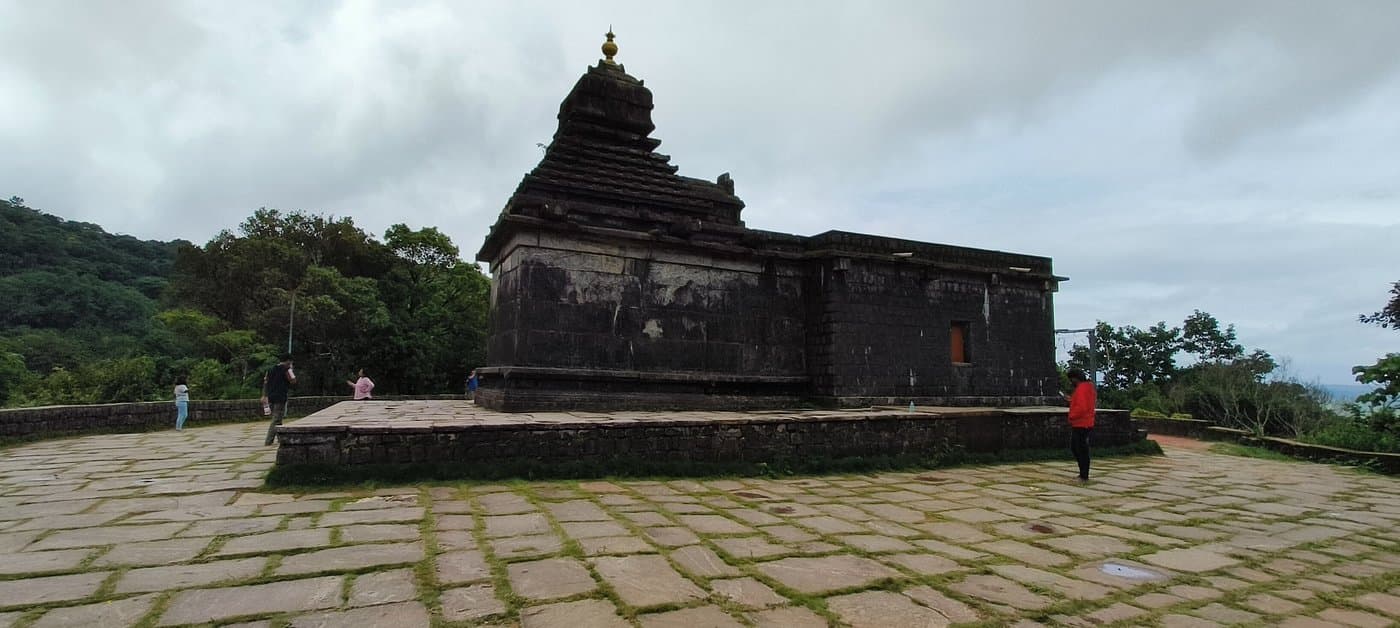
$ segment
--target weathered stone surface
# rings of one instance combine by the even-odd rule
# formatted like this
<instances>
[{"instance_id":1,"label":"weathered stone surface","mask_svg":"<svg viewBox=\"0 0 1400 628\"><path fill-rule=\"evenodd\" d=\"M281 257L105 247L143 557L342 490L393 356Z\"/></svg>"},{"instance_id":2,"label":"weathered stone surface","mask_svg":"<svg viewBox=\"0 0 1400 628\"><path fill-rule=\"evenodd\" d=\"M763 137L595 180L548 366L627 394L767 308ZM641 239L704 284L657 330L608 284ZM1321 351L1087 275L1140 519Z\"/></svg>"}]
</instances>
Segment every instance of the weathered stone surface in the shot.
<instances>
[{"instance_id":1,"label":"weathered stone surface","mask_svg":"<svg viewBox=\"0 0 1400 628\"><path fill-rule=\"evenodd\" d=\"M566 502L545 504L547 508L557 521L564 522L597 521L610 521L611 517L594 503L587 500L575 500Z\"/></svg>"},{"instance_id":2,"label":"weathered stone surface","mask_svg":"<svg viewBox=\"0 0 1400 628\"><path fill-rule=\"evenodd\" d=\"M799 592L812 594L868 585L881 579L899 577L897 571L866 558L851 556L839 555L814 558L793 557L759 564L757 568L762 573Z\"/></svg>"},{"instance_id":3,"label":"weathered stone surface","mask_svg":"<svg viewBox=\"0 0 1400 628\"><path fill-rule=\"evenodd\" d=\"M654 543L663 547L677 547L699 543L699 537L686 528L674 527L662 527L658 528L646 528L643 533Z\"/></svg>"},{"instance_id":4,"label":"weathered stone surface","mask_svg":"<svg viewBox=\"0 0 1400 628\"><path fill-rule=\"evenodd\" d=\"M60 608L49 611L32 624L30 628L57 628L86 627L119 628L135 625L153 606L157 596L152 594L93 604Z\"/></svg>"},{"instance_id":5,"label":"weathered stone surface","mask_svg":"<svg viewBox=\"0 0 1400 628\"><path fill-rule=\"evenodd\" d=\"M738 569L728 564L710 549L700 545L693 545L677 549L671 552L670 556L681 568L698 577L709 578L736 576L742 574Z\"/></svg>"},{"instance_id":6,"label":"weathered stone surface","mask_svg":"<svg viewBox=\"0 0 1400 628\"><path fill-rule=\"evenodd\" d=\"M83 599L96 592L98 587L110 572L96 572L69 575L41 577L16 580L0 581L0 608L24 607L37 604Z\"/></svg>"},{"instance_id":7,"label":"weathered stone surface","mask_svg":"<svg viewBox=\"0 0 1400 628\"><path fill-rule=\"evenodd\" d=\"M118 581L115 589L117 593L124 593L171 590L247 579L260 575L267 561L266 557L213 561L204 563L135 569L128 570Z\"/></svg>"},{"instance_id":8,"label":"weathered stone surface","mask_svg":"<svg viewBox=\"0 0 1400 628\"><path fill-rule=\"evenodd\" d=\"M705 597L705 593L674 570L663 557L653 555L639 555L623 557L601 557L592 559L592 564L600 576L611 585L623 602L631 606L641 608L665 604L680 603Z\"/></svg>"},{"instance_id":9,"label":"weathered stone surface","mask_svg":"<svg viewBox=\"0 0 1400 628\"><path fill-rule=\"evenodd\" d=\"M1034 593L1017 583L998 576L982 575L972 575L957 583L950 585L952 589L960 593L998 604L1001 604L1024 610L1038 610L1050 606L1053 602L1048 598Z\"/></svg>"},{"instance_id":10,"label":"weathered stone surface","mask_svg":"<svg viewBox=\"0 0 1400 628\"><path fill-rule=\"evenodd\" d=\"M348 603L351 607L369 606L415 600L418 596L414 573L407 568L359 575L352 583Z\"/></svg>"},{"instance_id":11,"label":"weathered stone surface","mask_svg":"<svg viewBox=\"0 0 1400 628\"><path fill-rule=\"evenodd\" d=\"M787 603L787 599L779 595L766 585L750 577L725 580L714 580L710 582L710 587L717 593L748 609L760 609L775 605Z\"/></svg>"},{"instance_id":12,"label":"weathered stone surface","mask_svg":"<svg viewBox=\"0 0 1400 628\"><path fill-rule=\"evenodd\" d=\"M681 515L677 517L681 524L698 533L709 535L754 533L753 529L722 516L716 515Z\"/></svg>"},{"instance_id":13,"label":"weathered stone surface","mask_svg":"<svg viewBox=\"0 0 1400 628\"><path fill-rule=\"evenodd\" d=\"M379 524L377 525L352 525L341 528L341 538L342 542L354 544L359 543L368 543L388 541L410 541L418 539L422 534L416 525L408 524Z\"/></svg>"},{"instance_id":14,"label":"weathered stone surface","mask_svg":"<svg viewBox=\"0 0 1400 628\"><path fill-rule=\"evenodd\" d=\"M71 570L76 567L86 558L95 551L91 549L61 550L29 552L21 552L10 554L0 554L0 575L8 575Z\"/></svg>"},{"instance_id":15,"label":"weathered stone surface","mask_svg":"<svg viewBox=\"0 0 1400 628\"><path fill-rule=\"evenodd\" d=\"M443 553L436 556L435 560L437 567L436 572L439 582L445 584L457 584L474 582L488 579L490 575L489 567L479 551L460 551Z\"/></svg>"},{"instance_id":16,"label":"weathered stone surface","mask_svg":"<svg viewBox=\"0 0 1400 628\"><path fill-rule=\"evenodd\" d=\"M480 495L477 499L483 512L489 515L501 515L534 512L537 508L521 495L507 492L491 493Z\"/></svg>"},{"instance_id":17,"label":"weathered stone surface","mask_svg":"<svg viewBox=\"0 0 1400 628\"><path fill-rule=\"evenodd\" d=\"M162 626L203 623L222 619L282 612L305 611L334 608L340 604L342 578L333 576L229 588L188 590L177 594L158 622Z\"/></svg>"},{"instance_id":18,"label":"weathered stone surface","mask_svg":"<svg viewBox=\"0 0 1400 628\"><path fill-rule=\"evenodd\" d=\"M442 617L448 621L475 621L489 618L503 614L506 610L506 605L495 596L493 587L488 584L479 584L467 587L446 590L441 595Z\"/></svg>"},{"instance_id":19,"label":"weathered stone surface","mask_svg":"<svg viewBox=\"0 0 1400 628\"><path fill-rule=\"evenodd\" d=\"M591 521L587 522L568 522L561 524L567 535L575 539L595 538L626 535L630 533L628 529L613 521Z\"/></svg>"},{"instance_id":20,"label":"weathered stone surface","mask_svg":"<svg viewBox=\"0 0 1400 628\"><path fill-rule=\"evenodd\" d=\"M420 521L424 516L424 509L420 507L398 507L390 508L333 512L324 514L318 521L318 525L323 527L356 524L369 524Z\"/></svg>"},{"instance_id":21,"label":"weathered stone surface","mask_svg":"<svg viewBox=\"0 0 1400 628\"><path fill-rule=\"evenodd\" d=\"M108 552L97 559L94 564L100 566L109 566L124 565L143 566L160 565L188 561L201 554L212 540L208 538L182 538L162 541L127 543L115 546Z\"/></svg>"},{"instance_id":22,"label":"weathered stone surface","mask_svg":"<svg viewBox=\"0 0 1400 628\"><path fill-rule=\"evenodd\" d=\"M473 516L465 514L443 514L437 516L434 525L436 530L472 530L475 526L475 520Z\"/></svg>"},{"instance_id":23,"label":"weathered stone surface","mask_svg":"<svg viewBox=\"0 0 1400 628\"><path fill-rule=\"evenodd\" d=\"M793 549L785 546L772 543L762 537L755 536L753 537L742 537L720 538L713 540L714 544L727 554L740 559L759 559L793 553ZM836 549L834 545L829 549Z\"/></svg>"},{"instance_id":24,"label":"weathered stone surface","mask_svg":"<svg viewBox=\"0 0 1400 628\"><path fill-rule=\"evenodd\" d=\"M1376 592L1369 592L1361 595L1355 598L1354 602L1358 604L1393 617L1400 618L1400 594L1395 594Z\"/></svg>"},{"instance_id":25,"label":"weathered stone surface","mask_svg":"<svg viewBox=\"0 0 1400 628\"><path fill-rule=\"evenodd\" d=\"M242 535L271 532L281 524L282 516L263 516L238 519L229 519L202 521L197 521L178 535L182 537L201 537Z\"/></svg>"},{"instance_id":26,"label":"weathered stone surface","mask_svg":"<svg viewBox=\"0 0 1400 628\"><path fill-rule=\"evenodd\" d=\"M920 575L936 575L960 569L961 565L956 562L940 556L929 554L896 554L880 558L885 562L900 565Z\"/></svg>"},{"instance_id":27,"label":"weathered stone surface","mask_svg":"<svg viewBox=\"0 0 1400 628\"><path fill-rule=\"evenodd\" d=\"M853 628L887 628L893 626L917 626L936 627L949 625L947 618L932 609L916 604L906 597L895 593L884 591L869 591L827 598L827 607Z\"/></svg>"},{"instance_id":28,"label":"weathered stone surface","mask_svg":"<svg viewBox=\"0 0 1400 628\"><path fill-rule=\"evenodd\" d=\"M167 539L173 536L189 524L183 523L167 523L152 525L116 525L60 531L31 544L24 548L29 551L85 547Z\"/></svg>"},{"instance_id":29,"label":"weathered stone surface","mask_svg":"<svg viewBox=\"0 0 1400 628\"><path fill-rule=\"evenodd\" d=\"M700 607L643 615L639 616L638 620L643 628L743 628L743 624L715 606L704 606Z\"/></svg>"},{"instance_id":30,"label":"weathered stone surface","mask_svg":"<svg viewBox=\"0 0 1400 628\"><path fill-rule=\"evenodd\" d=\"M515 563L508 565L507 569L511 587L515 594L530 600L547 600L561 598L595 590L597 585L584 565L572 559L547 559L538 561Z\"/></svg>"},{"instance_id":31,"label":"weathered stone surface","mask_svg":"<svg viewBox=\"0 0 1400 628\"><path fill-rule=\"evenodd\" d=\"M977 544L973 548L1007 556L1023 562L1038 566L1054 566L1067 564L1071 562L1070 558L1061 554L1038 548L1018 541L1008 540L1001 540L992 542Z\"/></svg>"},{"instance_id":32,"label":"weathered stone surface","mask_svg":"<svg viewBox=\"0 0 1400 628\"><path fill-rule=\"evenodd\" d=\"M1055 591L1065 598L1096 600L1111 595L1114 591L1108 587L1067 577L1054 573L1021 565L998 565L991 567L993 571L1000 575L1034 587Z\"/></svg>"},{"instance_id":33,"label":"weathered stone surface","mask_svg":"<svg viewBox=\"0 0 1400 628\"><path fill-rule=\"evenodd\" d=\"M403 602L350 610L303 615L292 619L291 628L342 628L346 627L363 628L428 628L431 624L430 617L426 607L420 602Z\"/></svg>"},{"instance_id":34,"label":"weathered stone surface","mask_svg":"<svg viewBox=\"0 0 1400 628\"><path fill-rule=\"evenodd\" d=\"M342 571L355 570L369 567L405 564L422 560L424 553L422 543L407 543L356 545L327 549L285 557L277 570L277 575L295 575L329 571Z\"/></svg>"},{"instance_id":35,"label":"weathered stone surface","mask_svg":"<svg viewBox=\"0 0 1400 628\"><path fill-rule=\"evenodd\" d=\"M865 534L867 535L845 535L836 538L842 543L859 550L871 553L904 552L912 551L917 548L902 540L885 536Z\"/></svg>"},{"instance_id":36,"label":"weathered stone surface","mask_svg":"<svg viewBox=\"0 0 1400 628\"><path fill-rule=\"evenodd\" d=\"M866 528L852 522L827 516L811 517L797 520L797 523L820 534L850 534L867 532Z\"/></svg>"},{"instance_id":37,"label":"weathered stone surface","mask_svg":"<svg viewBox=\"0 0 1400 628\"><path fill-rule=\"evenodd\" d=\"M1370 613L1348 609L1329 608L1318 612L1317 616L1321 619L1340 624L1362 628L1384 628L1394 625L1390 620Z\"/></svg>"},{"instance_id":38,"label":"weathered stone surface","mask_svg":"<svg viewBox=\"0 0 1400 628\"><path fill-rule=\"evenodd\" d=\"M631 554L655 552L654 548L641 538L630 536L616 536L612 537L587 538L579 539L579 544L585 555L592 556L611 554Z\"/></svg>"},{"instance_id":39,"label":"weathered stone surface","mask_svg":"<svg viewBox=\"0 0 1400 628\"><path fill-rule=\"evenodd\" d=\"M1246 624L1253 623L1261 619L1260 615L1218 603L1214 603L1191 611L1194 615L1226 625Z\"/></svg>"},{"instance_id":40,"label":"weathered stone surface","mask_svg":"<svg viewBox=\"0 0 1400 628\"><path fill-rule=\"evenodd\" d=\"M505 559L538 556L556 553L562 549L563 543L560 538L551 534L545 535L534 535L494 539L489 542L496 556Z\"/></svg>"},{"instance_id":41,"label":"weathered stone surface","mask_svg":"<svg viewBox=\"0 0 1400 628\"><path fill-rule=\"evenodd\" d=\"M630 628L630 624L617 614L616 609L609 603L602 600L591 599L571 602L530 607L521 611L521 628L556 628L562 626L573 628Z\"/></svg>"},{"instance_id":42,"label":"weathered stone surface","mask_svg":"<svg viewBox=\"0 0 1400 628\"><path fill-rule=\"evenodd\" d=\"M917 586L904 590L903 594L939 613L950 623L957 623L978 621L980 617L976 610L966 604L948 597L942 593L928 586Z\"/></svg>"},{"instance_id":43,"label":"weathered stone surface","mask_svg":"<svg viewBox=\"0 0 1400 628\"><path fill-rule=\"evenodd\" d=\"M29 545L36 539L43 534L43 531L35 530L30 531L11 533L0 533L0 553L6 553L17 552Z\"/></svg>"},{"instance_id":44,"label":"weathered stone surface","mask_svg":"<svg viewBox=\"0 0 1400 628\"><path fill-rule=\"evenodd\" d=\"M330 529L308 529L283 531L231 538L215 554L222 556L271 553L289 550L323 547L330 545Z\"/></svg>"},{"instance_id":45,"label":"weathered stone surface","mask_svg":"<svg viewBox=\"0 0 1400 628\"><path fill-rule=\"evenodd\" d=\"M1059 538L1044 539L1040 542L1077 556L1092 558L1127 554L1133 551L1133 546L1119 539L1106 536L1090 534L1078 534Z\"/></svg>"},{"instance_id":46,"label":"weathered stone surface","mask_svg":"<svg viewBox=\"0 0 1400 628\"><path fill-rule=\"evenodd\" d=\"M933 535L957 543L975 543L989 541L992 537L978 529L965 523L953 522L936 522L922 524L915 526Z\"/></svg>"},{"instance_id":47,"label":"weathered stone surface","mask_svg":"<svg viewBox=\"0 0 1400 628\"><path fill-rule=\"evenodd\" d=\"M517 515L509 515L484 517L486 536L491 538L546 534L553 532L546 518L540 514L519 514Z\"/></svg>"},{"instance_id":48,"label":"weathered stone surface","mask_svg":"<svg viewBox=\"0 0 1400 628\"><path fill-rule=\"evenodd\" d=\"M437 534L437 539L439 547L442 551L450 551L474 549L478 547L475 537L469 531L442 531Z\"/></svg>"},{"instance_id":49,"label":"weathered stone surface","mask_svg":"<svg viewBox=\"0 0 1400 628\"><path fill-rule=\"evenodd\" d=\"M1183 548L1162 551L1138 557L1142 561L1175 570L1193 573L1203 573L1238 564L1240 560L1212 552L1194 548Z\"/></svg>"},{"instance_id":50,"label":"weathered stone surface","mask_svg":"<svg viewBox=\"0 0 1400 628\"><path fill-rule=\"evenodd\" d=\"M825 628L829 625L825 619L810 610L800 607L782 607L751 613L747 615L756 628Z\"/></svg>"}]
</instances>

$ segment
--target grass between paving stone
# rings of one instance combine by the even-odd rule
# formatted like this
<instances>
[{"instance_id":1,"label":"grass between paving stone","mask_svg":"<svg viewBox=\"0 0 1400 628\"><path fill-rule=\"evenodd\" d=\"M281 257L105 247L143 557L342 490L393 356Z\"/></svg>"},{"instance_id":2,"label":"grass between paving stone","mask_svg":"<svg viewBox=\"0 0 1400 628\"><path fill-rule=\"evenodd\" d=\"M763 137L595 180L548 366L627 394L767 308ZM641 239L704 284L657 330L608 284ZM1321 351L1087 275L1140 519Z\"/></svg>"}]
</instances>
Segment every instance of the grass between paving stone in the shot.
<instances>
[{"instance_id":1,"label":"grass between paving stone","mask_svg":"<svg viewBox=\"0 0 1400 628\"><path fill-rule=\"evenodd\" d=\"M598 599L611 602L623 618L634 619L640 612L654 612L666 610L676 610L698 605L694 603L688 604L668 604L657 606L640 608L632 606L623 601L614 587L597 573L592 564L589 563L580 543L567 534L561 523L544 505L545 501L541 499L533 486L518 482L519 486L514 492L521 495L539 510L549 523L553 531L561 540L561 550L546 556L536 555L503 560L502 570L506 570L505 565L515 562L527 562L555 556L574 558L582 563L597 587L594 591L561 598L548 600L549 604L588 599ZM592 495L578 491L576 483L568 483L578 495L570 499L586 500ZM520 604L515 610L517 619L520 611L524 608L526 599L513 596ZM606 512L613 515L604 505L594 503Z\"/></svg>"},{"instance_id":2,"label":"grass between paving stone","mask_svg":"<svg viewBox=\"0 0 1400 628\"><path fill-rule=\"evenodd\" d=\"M786 520L786 524L802 529L815 537L817 542L826 542L838 548L827 552L811 553L792 548L791 552L763 557L762 561L730 554L714 543L714 538L739 538L753 535L746 533L711 535L700 535L701 544L717 554L730 557L726 562L740 571L742 575L750 577L766 585L795 604L807 608L830 622L838 622L839 618L826 606L826 597L875 590L900 591L907 587L938 582L937 577L923 578L897 565L892 566L894 570L905 574L905 582L895 578L879 579L866 584L827 592L823 595L807 594L790 588L759 570L759 564L793 556L818 557L837 555L854 555L877 560L877 554L843 544L835 535L821 533L795 521ZM780 545L788 546L786 542L771 536L760 528L740 519L723 508L712 508L716 514L755 529L758 533ZM663 516L678 526L685 527L680 521L678 515L665 507L666 502L657 502L641 494L641 499L657 507ZM694 580L707 584L712 579L698 578L670 559L670 553L681 548L670 548L663 553L674 568ZM698 495L721 495L732 500L729 495L710 488ZM728 606L741 611L746 610L715 593L712 598L729 602ZM735 502L741 506L752 506L754 500L745 499L745 502ZM805 488L799 487L801 492L820 497ZM695 497L694 491L686 494Z\"/></svg>"},{"instance_id":3,"label":"grass between paving stone","mask_svg":"<svg viewBox=\"0 0 1400 628\"><path fill-rule=\"evenodd\" d=\"M316 490L331 486L352 486L366 483L401 484L421 481L538 479L682 478L763 477L778 478L802 475L840 474L866 472L942 469L967 465L982 465L1066 459L1066 454L1061 449L1036 449L1032 450L1010 450L994 453L971 453L959 450L943 452L930 456L882 456L827 458L820 457L785 459L768 462L701 462L622 458L599 461L506 461L483 463L419 463L362 465L298 464L272 466L265 479L267 487L285 491ZM1145 440L1131 445L1095 449L1096 459L1135 455L1162 455L1162 450L1155 441Z\"/></svg>"},{"instance_id":4,"label":"grass between paving stone","mask_svg":"<svg viewBox=\"0 0 1400 628\"><path fill-rule=\"evenodd\" d=\"M505 603L506 609L502 616L508 619L518 619L520 610L523 605L523 599L514 592L510 584L505 562L495 555L494 548L489 544L486 534L485 514L476 495L470 499L472 506L470 514L473 520L473 527L471 531L476 542L477 550L482 556L488 567L494 595ZM434 619L435 625L450 626L470 624L449 622L441 618L441 603L436 599L433 608L437 610ZM472 585L455 584L450 586L456 587ZM439 585L439 591L443 588L448 585ZM434 571L434 581L436 576Z\"/></svg>"},{"instance_id":5,"label":"grass between paving stone","mask_svg":"<svg viewBox=\"0 0 1400 628\"><path fill-rule=\"evenodd\" d=\"M438 582L435 569L436 558L440 550L437 539L436 528L437 514L434 509L434 501L429 493L425 490L420 499L424 500L424 517L419 523L420 538L424 549L424 559L411 566L418 594L418 599L430 613L430 621L434 626L447 625L441 616L441 601L442 585Z\"/></svg>"}]
</instances>

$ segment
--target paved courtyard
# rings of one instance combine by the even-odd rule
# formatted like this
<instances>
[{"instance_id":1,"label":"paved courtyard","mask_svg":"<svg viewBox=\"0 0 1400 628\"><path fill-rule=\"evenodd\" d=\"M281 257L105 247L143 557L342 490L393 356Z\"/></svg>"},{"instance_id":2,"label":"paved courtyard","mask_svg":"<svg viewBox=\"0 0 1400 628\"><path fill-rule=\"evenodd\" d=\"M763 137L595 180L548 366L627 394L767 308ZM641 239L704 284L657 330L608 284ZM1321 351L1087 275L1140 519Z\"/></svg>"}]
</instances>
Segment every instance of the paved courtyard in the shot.
<instances>
[{"instance_id":1,"label":"paved courtyard","mask_svg":"<svg viewBox=\"0 0 1400 628\"><path fill-rule=\"evenodd\" d=\"M466 625L601 627L824 626L888 627L949 625L1391 626L1400 616L1400 480L1314 464L1254 460L1169 446L1167 456L1099 462L1093 483L1077 486L1070 461L867 475L689 481L541 482L415 486L369 491L281 494L259 489L275 451L261 446L263 424L243 424L144 434L93 436L0 450L0 626L159 626L204 625L401 628Z\"/></svg>"}]
</instances>

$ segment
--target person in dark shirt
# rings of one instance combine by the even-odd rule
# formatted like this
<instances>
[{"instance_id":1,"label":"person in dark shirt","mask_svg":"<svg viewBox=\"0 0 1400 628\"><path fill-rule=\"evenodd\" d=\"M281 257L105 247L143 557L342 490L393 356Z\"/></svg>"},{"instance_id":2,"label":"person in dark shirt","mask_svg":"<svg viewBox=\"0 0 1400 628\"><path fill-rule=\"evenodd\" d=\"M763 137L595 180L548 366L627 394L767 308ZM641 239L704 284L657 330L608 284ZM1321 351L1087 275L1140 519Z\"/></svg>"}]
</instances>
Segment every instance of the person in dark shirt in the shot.
<instances>
[{"instance_id":1,"label":"person in dark shirt","mask_svg":"<svg viewBox=\"0 0 1400 628\"><path fill-rule=\"evenodd\" d=\"M266 404L270 404L272 417L264 445L272 445L276 436L277 427L282 423L286 415L289 388L297 382L293 369L293 362L290 355L283 355L280 362L269 370L263 380L263 400Z\"/></svg>"}]
</instances>

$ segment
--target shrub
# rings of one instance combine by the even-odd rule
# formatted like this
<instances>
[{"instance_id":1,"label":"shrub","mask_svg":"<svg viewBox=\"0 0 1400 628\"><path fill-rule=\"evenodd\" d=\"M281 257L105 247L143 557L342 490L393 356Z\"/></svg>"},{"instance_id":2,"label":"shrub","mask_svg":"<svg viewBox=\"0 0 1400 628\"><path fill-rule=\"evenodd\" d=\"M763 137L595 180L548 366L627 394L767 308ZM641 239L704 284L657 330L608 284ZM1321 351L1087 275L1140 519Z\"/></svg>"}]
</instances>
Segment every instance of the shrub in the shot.
<instances>
[{"instance_id":1,"label":"shrub","mask_svg":"<svg viewBox=\"0 0 1400 628\"><path fill-rule=\"evenodd\" d=\"M1305 442L1360 451L1368 451L1400 453L1400 435L1375 431L1365 424L1347 419L1339 419L1309 432L1300 439Z\"/></svg>"}]
</instances>

